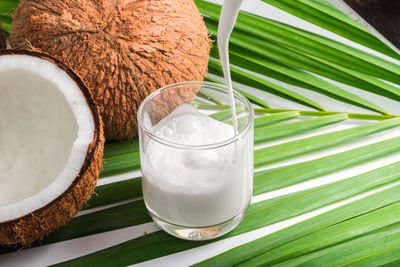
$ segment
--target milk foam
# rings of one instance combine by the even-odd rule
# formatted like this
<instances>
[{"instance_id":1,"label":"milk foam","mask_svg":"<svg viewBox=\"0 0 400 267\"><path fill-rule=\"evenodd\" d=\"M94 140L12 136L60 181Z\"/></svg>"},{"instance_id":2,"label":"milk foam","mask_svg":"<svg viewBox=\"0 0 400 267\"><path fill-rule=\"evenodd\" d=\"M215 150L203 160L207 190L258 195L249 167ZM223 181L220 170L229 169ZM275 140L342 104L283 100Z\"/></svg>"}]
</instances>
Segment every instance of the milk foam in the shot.
<instances>
[{"instance_id":1,"label":"milk foam","mask_svg":"<svg viewBox=\"0 0 400 267\"><path fill-rule=\"evenodd\" d=\"M199 112L196 108L189 104L183 104L177 108L169 115L157 124L155 128L155 135L168 141L180 144L195 145L206 145L220 142L233 137L233 127L230 125L216 120L206 115Z\"/></svg>"},{"instance_id":2,"label":"milk foam","mask_svg":"<svg viewBox=\"0 0 400 267\"><path fill-rule=\"evenodd\" d=\"M203 194L212 191L216 191L223 183L225 178L222 172L226 171L230 166L229 158L232 153L232 147L229 146L225 148L209 150L192 150L178 149L170 146L160 145L157 141L151 140L148 145L147 150L150 160L151 165L150 169L155 173L148 178L159 184L162 184L163 190L171 192L183 192L197 194ZM231 125L215 120L201 113L190 104L183 104L156 125L154 135L171 142L179 144L192 145L205 145L217 143L228 139L233 136L233 129Z\"/></svg>"}]
</instances>

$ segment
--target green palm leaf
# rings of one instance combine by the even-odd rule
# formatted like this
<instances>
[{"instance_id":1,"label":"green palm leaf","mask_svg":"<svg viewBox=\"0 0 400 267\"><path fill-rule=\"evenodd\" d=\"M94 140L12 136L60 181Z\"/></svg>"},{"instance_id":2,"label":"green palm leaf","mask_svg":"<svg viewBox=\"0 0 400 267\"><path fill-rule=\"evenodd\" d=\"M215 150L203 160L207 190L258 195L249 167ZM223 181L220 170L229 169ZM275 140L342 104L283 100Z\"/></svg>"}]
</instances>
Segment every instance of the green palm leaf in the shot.
<instances>
[{"instance_id":1,"label":"green palm leaf","mask_svg":"<svg viewBox=\"0 0 400 267\"><path fill-rule=\"evenodd\" d=\"M103 161L103 170L100 177L104 177L121 173L134 170L139 169L140 165L140 153L138 152L134 152L126 154L118 155L106 158Z\"/></svg>"},{"instance_id":2,"label":"green palm leaf","mask_svg":"<svg viewBox=\"0 0 400 267\"><path fill-rule=\"evenodd\" d=\"M255 96L237 88L234 88L235 90L239 92L243 95L252 103L257 105L261 107L268 108L269 108L269 106L266 102ZM209 77L205 77L205 81L206 81L223 84L223 83L215 79Z\"/></svg>"},{"instance_id":3,"label":"green palm leaf","mask_svg":"<svg viewBox=\"0 0 400 267\"><path fill-rule=\"evenodd\" d=\"M386 130L400 125L400 119L395 118L368 124L362 125L348 129L343 130L310 137L268 147L255 151L255 158L254 163L256 167L265 165L277 161L294 157L336 145L342 144L351 140Z\"/></svg>"},{"instance_id":4,"label":"green palm leaf","mask_svg":"<svg viewBox=\"0 0 400 267\"><path fill-rule=\"evenodd\" d=\"M269 19L263 18L246 13L241 13L238 17L235 27L240 30L247 33L270 42L278 43L294 50L317 57L322 58L334 63L372 75L394 82L399 82L400 67L393 63L341 43L309 32L281 23ZM195 0L196 3L202 13L216 20L219 18L220 8L218 5L209 3L201 0Z\"/></svg>"},{"instance_id":5,"label":"green palm leaf","mask_svg":"<svg viewBox=\"0 0 400 267\"><path fill-rule=\"evenodd\" d=\"M283 123L277 125L267 126L256 129L254 136L254 143L257 144L276 139L293 135L297 133L300 133L323 127L324 126L336 123L347 120L347 116L344 114L334 114L336 115L331 115L320 117L305 119L298 121Z\"/></svg>"},{"instance_id":6,"label":"green palm leaf","mask_svg":"<svg viewBox=\"0 0 400 267\"><path fill-rule=\"evenodd\" d=\"M344 67L332 62L301 52L289 47L283 46L273 42L267 42L264 40L240 31L234 31L230 37L231 49L236 50L238 46L242 49L250 50L258 56L265 58L269 58L275 61L296 67L349 85L397 100L400 100L400 90L396 87L382 81L374 77L355 70ZM216 36L216 21L205 18L206 24L209 30Z\"/></svg>"},{"instance_id":7,"label":"green palm leaf","mask_svg":"<svg viewBox=\"0 0 400 267\"><path fill-rule=\"evenodd\" d=\"M400 102L400 67L394 63L341 43L279 22L242 12L231 37L230 52L233 79L238 90L257 106L255 124L255 142L261 146L254 154L255 165L263 169L254 173L254 196L296 184L380 158L400 150L400 142L398 137L312 160L271 169L264 169L268 164L318 151L323 151L333 146L350 144L350 142L400 125L400 116L391 114L375 103L349 91L331 80L352 86ZM299 264L316 265L329 261L330 265L345 264L395 264L399 259L400 244L398 240L400 229L397 216L392 215L399 212L399 185L360 199L251 242L212 258L200 264L209 266L254 265L281 264L286 266ZM400 164L397 163L333 183L277 197L252 204L242 223L234 231L218 240L235 236L318 209L400 180ZM34 247L150 222L143 200L138 199L142 194L140 177L97 186L95 192L85 208L85 213L71 220L68 224L40 242L34 243ZM176 239L159 231L59 265L93 265L111 266L132 264L197 247L211 242L194 243ZM375 37L327 3L315 0L263 0L356 42L398 59L398 55ZM140 165L140 154L137 140L106 144L102 177L139 169ZM337 110L329 111L317 101L296 92L275 81L266 80L265 76L292 85L314 91L334 99L381 114L361 113L349 113ZM315 130L334 123L338 124L349 119L376 120L348 129L322 134L265 147L266 142ZM265 91L316 110L294 110L270 108L273 104L241 86L248 86ZM195 0L204 16L208 29L215 37L220 6L200 0ZM217 99L203 95L207 102L201 106L217 112L211 115L221 120L230 120L230 110ZM6 31L10 32L13 8L18 4L17 0L0 0L0 21ZM213 76L206 79L216 82L222 80L221 68L215 46L209 64L209 71ZM0 247L1 255L20 248Z\"/></svg>"},{"instance_id":8,"label":"green palm leaf","mask_svg":"<svg viewBox=\"0 0 400 267\"><path fill-rule=\"evenodd\" d=\"M4 16L10 17L10 20L13 12L13 11L18 3L18 1L12 0L1 0L0 3L0 14Z\"/></svg>"},{"instance_id":9,"label":"green palm leaf","mask_svg":"<svg viewBox=\"0 0 400 267\"><path fill-rule=\"evenodd\" d=\"M363 249L351 249L355 242L360 242L364 243L372 238L376 238L376 233L353 241L305 256L304 255L314 251L320 250L328 247L363 235L391 225L400 222L398 217L391 215L400 212L400 202L395 203L358 216L323 229L319 231L284 245L269 252L261 255L241 265L244 266L258 266L262 264L272 265L280 262L284 266L296 266L300 263L307 263L303 260L318 259L321 265L321 255L323 255L323 260L328 261L331 266L341 265L363 257L367 251L363 251ZM338 251L342 257L339 258L339 253L332 253L332 250ZM347 247L347 253L343 253L343 247ZM400 228L397 224L397 232L400 232ZM346 257L345 254L351 254L351 257ZM311 265L319 263L314 261ZM371 244L368 244L368 248L371 248ZM298 259L286 261L298 257ZM329 255L329 257L324 256Z\"/></svg>"},{"instance_id":10,"label":"green palm leaf","mask_svg":"<svg viewBox=\"0 0 400 267\"><path fill-rule=\"evenodd\" d=\"M310 266L316 266L324 262L328 262L327 266L350 265L361 265L360 261L366 261L368 258L373 257L377 254L381 254L393 248L393 246L398 247L400 246L400 223L370 234L323 250L299 257L295 259L289 260L275 265L278 266L298 266L302 264ZM390 210L396 211L397 204L396 206L392 206ZM247 265L250 266L258 266L256 265ZM382 265L381 261L378 265ZM394 216L388 216L392 218ZM355 246L358 249L354 249Z\"/></svg>"},{"instance_id":11,"label":"green palm leaf","mask_svg":"<svg viewBox=\"0 0 400 267\"><path fill-rule=\"evenodd\" d=\"M297 111L285 111L287 112L282 112L269 115L265 115L261 116L255 118L254 127L258 128L259 127L267 126L279 122L299 117L300 113Z\"/></svg>"},{"instance_id":12,"label":"green palm leaf","mask_svg":"<svg viewBox=\"0 0 400 267\"><path fill-rule=\"evenodd\" d=\"M258 56L248 50L241 49L240 47L235 47L235 50L230 52L230 60L232 63L247 69L276 79L290 84L315 91L324 94L328 95L334 99L369 109L377 112L386 113L382 108L362 98L326 81L318 77L290 66L285 65L263 57ZM217 53L216 49L212 49L211 55L217 57Z\"/></svg>"},{"instance_id":13,"label":"green palm leaf","mask_svg":"<svg viewBox=\"0 0 400 267\"><path fill-rule=\"evenodd\" d=\"M268 188L270 190L274 190L302 182L324 175L356 165L400 150L400 138L394 138L366 146L346 151L341 153L335 154L314 160L282 168L272 171L262 171L254 174L254 180L255 185L254 194L261 193L264 188Z\"/></svg>"},{"instance_id":14,"label":"green palm leaf","mask_svg":"<svg viewBox=\"0 0 400 267\"><path fill-rule=\"evenodd\" d=\"M298 112L302 116L323 116L336 114L341 113L341 112L317 111L299 110L276 109L265 109L255 108L255 113L259 114L262 113L269 113L274 114L278 113L294 111ZM366 120L383 120L400 117L399 115L382 115L368 114L352 113L342 112L346 114L349 118L353 119Z\"/></svg>"},{"instance_id":15,"label":"green palm leaf","mask_svg":"<svg viewBox=\"0 0 400 267\"><path fill-rule=\"evenodd\" d=\"M250 73L242 71L239 69L231 66L231 71L232 79L238 82L272 93L282 97L305 105L319 110L323 110L325 109L315 102L303 96L271 82L265 80ZM210 58L209 63L209 67L208 72L214 74L221 75L221 67L220 63Z\"/></svg>"},{"instance_id":16,"label":"green palm leaf","mask_svg":"<svg viewBox=\"0 0 400 267\"><path fill-rule=\"evenodd\" d=\"M133 179L128 179L104 185L98 186L96 187L92 196L85 206L85 209L89 209L99 207L104 205L113 204L119 202L141 197L142 195L142 187L140 178L131 178Z\"/></svg>"},{"instance_id":17,"label":"green palm leaf","mask_svg":"<svg viewBox=\"0 0 400 267\"><path fill-rule=\"evenodd\" d=\"M132 141L127 141L110 143L105 145L103 158L108 158L119 155L124 154L139 152L139 143L137 139L136 139Z\"/></svg>"},{"instance_id":18,"label":"green palm leaf","mask_svg":"<svg viewBox=\"0 0 400 267\"><path fill-rule=\"evenodd\" d=\"M355 42L363 45L394 58L400 59L400 56L374 36L341 12L329 4L324 1L306 0L262 0L265 2L288 12L305 20L322 27Z\"/></svg>"},{"instance_id":19,"label":"green palm leaf","mask_svg":"<svg viewBox=\"0 0 400 267\"><path fill-rule=\"evenodd\" d=\"M369 196L352 202L339 208L321 214L279 231L253 241L228 251L215 257L209 259L198 265L201 266L211 266L217 263L221 266L231 266L240 264L257 257L274 250L299 239L299 238L306 237L313 233L317 233L326 228L355 217L378 209L399 202L398 194L400 193L400 186L398 185ZM385 170L391 172L390 167L398 168L400 164L396 163Z\"/></svg>"},{"instance_id":20,"label":"green palm leaf","mask_svg":"<svg viewBox=\"0 0 400 267\"><path fill-rule=\"evenodd\" d=\"M400 262L398 258L400 251L400 247L397 243L399 238L389 238L382 240L383 239L378 240L381 242L372 242L372 244L368 244L368 247L363 246L364 245L358 246L354 243L350 245L357 246L360 250L364 247L365 249L369 249L369 246L377 245L379 250L364 256L352 261L348 263L348 265L355 266L366 266L367 264L373 266L398 266ZM398 225L395 227L399 227ZM383 248L381 244L383 244Z\"/></svg>"}]
</instances>

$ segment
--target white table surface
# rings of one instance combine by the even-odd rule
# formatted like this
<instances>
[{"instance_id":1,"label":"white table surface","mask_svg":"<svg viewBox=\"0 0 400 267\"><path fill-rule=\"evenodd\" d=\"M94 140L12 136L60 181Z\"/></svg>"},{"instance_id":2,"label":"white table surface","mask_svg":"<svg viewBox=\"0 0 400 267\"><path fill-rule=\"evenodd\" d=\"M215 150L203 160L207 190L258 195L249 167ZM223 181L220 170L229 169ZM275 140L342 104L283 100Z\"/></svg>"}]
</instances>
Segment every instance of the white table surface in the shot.
<instances>
[{"instance_id":1,"label":"white table surface","mask_svg":"<svg viewBox=\"0 0 400 267\"><path fill-rule=\"evenodd\" d=\"M0 256L0 266L16 266L20 267L27 266L31 267L48 265L68 260L100 250L143 235L144 232L149 233L159 230L153 222L126 228L76 239L24 250L19 252L7 254ZM309 213L237 236L200 247L138 264L138 266L187 266L218 254L237 246L293 224L354 200L353 198ZM252 203L291 192L297 191L349 177L398 161L400 153L396 153L371 162L318 178L318 179L253 197ZM260 15L278 20L286 23L312 31L371 52L371 50L355 44L343 38L295 17L258 0L246 0L241 9ZM284 161L268 166L269 168L317 158L327 155L344 151L356 147L399 136L399 127L363 139L346 146L338 146L324 151L293 159ZM361 109L350 106L309 91L291 86L284 85L311 98L315 99L329 110L355 112L367 112ZM373 101L387 110L395 114L400 114L400 107L398 103L357 89L346 86L349 90L354 91L360 95ZM267 146L321 133L351 127L365 122L353 120L349 120L339 125L329 126L319 130L268 143ZM275 108L300 109L306 110L307 108L298 104L287 101L266 93L252 90L254 94L266 100L268 104ZM99 185L120 180L139 176L140 172L131 172L99 180ZM86 211L78 214L79 216L90 211ZM373 190L362 195L371 194ZM213 2L221 3L221 1L213 0Z\"/></svg>"}]
</instances>

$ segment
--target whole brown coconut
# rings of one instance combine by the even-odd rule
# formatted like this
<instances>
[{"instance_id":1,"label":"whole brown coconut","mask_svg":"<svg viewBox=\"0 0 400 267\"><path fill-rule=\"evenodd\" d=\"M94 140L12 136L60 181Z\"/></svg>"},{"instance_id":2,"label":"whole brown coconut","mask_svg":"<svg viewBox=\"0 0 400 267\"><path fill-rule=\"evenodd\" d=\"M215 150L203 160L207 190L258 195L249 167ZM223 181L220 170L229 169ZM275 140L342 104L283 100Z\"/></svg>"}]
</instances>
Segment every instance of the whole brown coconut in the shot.
<instances>
[{"instance_id":1,"label":"whole brown coconut","mask_svg":"<svg viewBox=\"0 0 400 267\"><path fill-rule=\"evenodd\" d=\"M1 22L0 24L0 50L2 49L6 49L7 45L5 33L1 26Z\"/></svg>"},{"instance_id":2,"label":"whole brown coconut","mask_svg":"<svg viewBox=\"0 0 400 267\"><path fill-rule=\"evenodd\" d=\"M45 0L37 1L21 0L14 16L10 40L13 48L26 48L31 45L59 59L74 69L88 86L98 104L105 128L106 139L122 140L137 136L137 110L142 100L153 91L171 83L193 80L202 80L206 73L210 43L204 22L193 0L116 0ZM171 109L180 103L190 101L194 96L194 91L180 91L171 97Z\"/></svg>"}]
</instances>

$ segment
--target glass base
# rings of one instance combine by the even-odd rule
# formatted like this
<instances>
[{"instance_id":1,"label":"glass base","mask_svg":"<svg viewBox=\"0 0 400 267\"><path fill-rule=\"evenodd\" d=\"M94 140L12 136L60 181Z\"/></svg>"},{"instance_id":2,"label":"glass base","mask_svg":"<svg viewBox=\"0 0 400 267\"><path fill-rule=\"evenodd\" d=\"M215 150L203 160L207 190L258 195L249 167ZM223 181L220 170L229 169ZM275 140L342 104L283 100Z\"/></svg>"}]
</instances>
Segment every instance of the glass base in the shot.
<instances>
[{"instance_id":1,"label":"glass base","mask_svg":"<svg viewBox=\"0 0 400 267\"><path fill-rule=\"evenodd\" d=\"M178 238L186 240L197 241L201 241L213 239L217 238L229 232L235 228L241 221L244 217L245 211L233 218L223 223L206 227L191 227L176 225L165 221L161 219L149 211L150 215L155 223L166 232L171 235Z\"/></svg>"}]
</instances>

